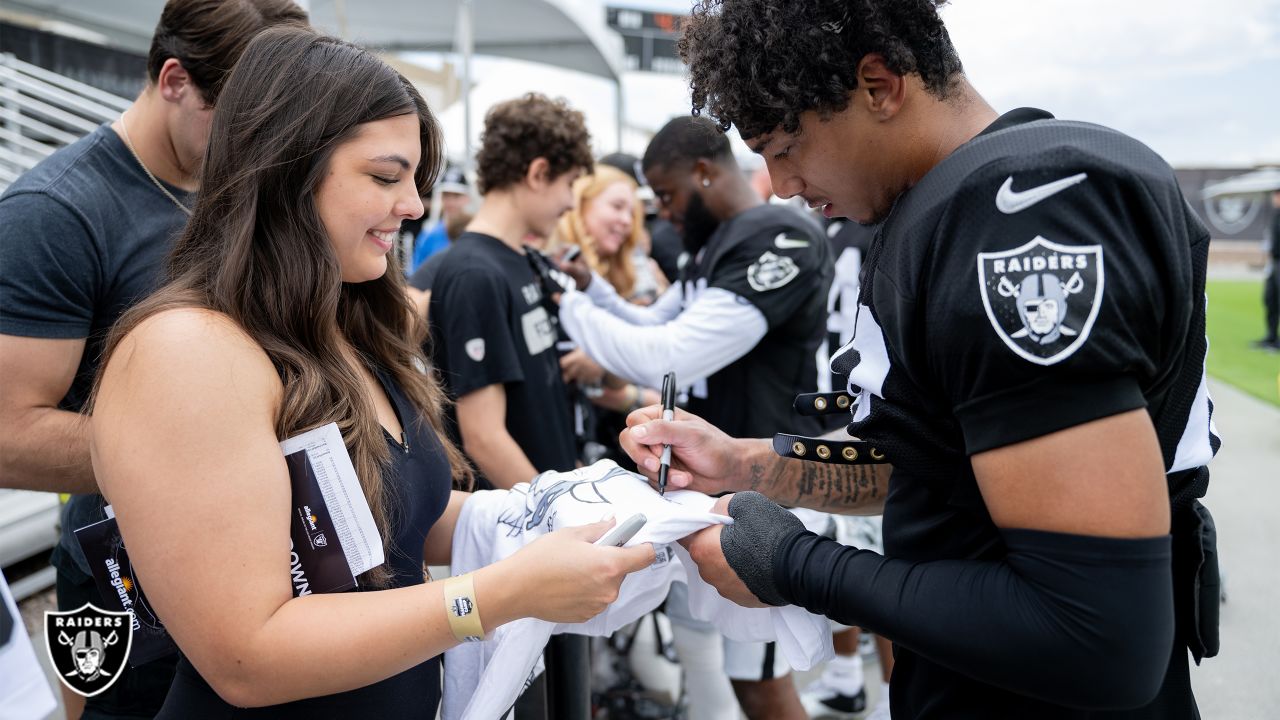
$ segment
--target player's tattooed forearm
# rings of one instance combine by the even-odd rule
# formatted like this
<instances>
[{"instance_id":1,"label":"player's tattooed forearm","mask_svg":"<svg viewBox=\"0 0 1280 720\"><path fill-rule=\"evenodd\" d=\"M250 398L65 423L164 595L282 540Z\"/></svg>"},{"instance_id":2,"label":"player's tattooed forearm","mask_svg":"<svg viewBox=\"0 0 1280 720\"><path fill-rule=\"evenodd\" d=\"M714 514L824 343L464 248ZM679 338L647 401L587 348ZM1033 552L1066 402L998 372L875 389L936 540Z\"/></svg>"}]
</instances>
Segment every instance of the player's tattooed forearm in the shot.
<instances>
[{"instance_id":1,"label":"player's tattooed forearm","mask_svg":"<svg viewBox=\"0 0 1280 720\"><path fill-rule=\"evenodd\" d=\"M789 497L782 498L786 503L800 506L829 509L837 511L852 509L861 505L877 501L884 495L881 484L885 466L863 465L843 465L803 462L800 466L797 479Z\"/></svg>"},{"instance_id":2,"label":"player's tattooed forearm","mask_svg":"<svg viewBox=\"0 0 1280 720\"><path fill-rule=\"evenodd\" d=\"M748 489L760 492L768 496L773 497L779 489L783 467L783 459L775 456L767 460L751 462L749 466L748 479Z\"/></svg>"}]
</instances>

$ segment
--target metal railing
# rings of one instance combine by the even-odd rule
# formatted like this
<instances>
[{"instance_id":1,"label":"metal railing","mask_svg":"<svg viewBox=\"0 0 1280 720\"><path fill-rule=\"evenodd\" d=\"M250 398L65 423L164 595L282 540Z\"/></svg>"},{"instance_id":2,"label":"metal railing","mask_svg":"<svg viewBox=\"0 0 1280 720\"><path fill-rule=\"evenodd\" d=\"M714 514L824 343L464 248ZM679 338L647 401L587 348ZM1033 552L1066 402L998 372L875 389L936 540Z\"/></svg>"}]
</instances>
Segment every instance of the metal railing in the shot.
<instances>
[{"instance_id":1,"label":"metal railing","mask_svg":"<svg viewBox=\"0 0 1280 720\"><path fill-rule=\"evenodd\" d=\"M11 54L0 54L0 193L19 176L59 148L74 142L100 125L117 117L130 106L130 101L17 59Z\"/></svg>"}]
</instances>

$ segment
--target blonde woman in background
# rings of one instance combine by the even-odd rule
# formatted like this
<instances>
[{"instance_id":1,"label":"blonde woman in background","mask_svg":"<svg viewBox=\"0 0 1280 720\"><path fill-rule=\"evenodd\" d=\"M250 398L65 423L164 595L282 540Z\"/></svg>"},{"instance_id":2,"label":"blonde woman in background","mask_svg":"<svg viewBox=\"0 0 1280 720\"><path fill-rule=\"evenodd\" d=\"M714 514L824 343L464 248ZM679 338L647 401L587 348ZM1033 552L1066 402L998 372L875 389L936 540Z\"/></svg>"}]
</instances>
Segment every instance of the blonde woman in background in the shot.
<instances>
[{"instance_id":1,"label":"blonde woman in background","mask_svg":"<svg viewBox=\"0 0 1280 720\"><path fill-rule=\"evenodd\" d=\"M638 304L648 304L670 284L648 256L649 241L644 225L643 207L638 197L638 186L631 177L611 166L597 163L592 174L578 179L573 186L574 208L560 219L551 249L553 254L568 246L578 246L584 259L594 272L606 279L622 297Z\"/></svg>"},{"instance_id":2,"label":"blonde woman in background","mask_svg":"<svg viewBox=\"0 0 1280 720\"><path fill-rule=\"evenodd\" d=\"M579 178L573 185L574 208L562 216L548 248L551 255L559 255L575 245L592 272L601 276L624 298L633 303L647 305L669 286L668 280L648 255L649 241L644 225L643 207L638 197L638 185L629 175L609 165L597 164L591 174ZM600 387L600 394L591 397L598 406L623 413L658 400L656 391L638 387L607 375L603 369L580 350L574 350L560 359L565 382L576 382L585 387Z\"/></svg>"}]
</instances>

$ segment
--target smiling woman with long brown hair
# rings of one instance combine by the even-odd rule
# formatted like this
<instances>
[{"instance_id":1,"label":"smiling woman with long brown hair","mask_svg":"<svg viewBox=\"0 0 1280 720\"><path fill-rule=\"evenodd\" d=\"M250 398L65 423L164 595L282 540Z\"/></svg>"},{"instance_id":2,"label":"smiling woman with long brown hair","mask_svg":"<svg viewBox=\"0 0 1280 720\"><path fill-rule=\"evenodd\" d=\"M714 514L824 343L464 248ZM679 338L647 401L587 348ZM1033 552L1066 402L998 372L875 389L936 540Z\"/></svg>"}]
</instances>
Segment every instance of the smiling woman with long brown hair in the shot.
<instances>
[{"instance_id":1,"label":"smiling woman with long brown hair","mask_svg":"<svg viewBox=\"0 0 1280 720\"><path fill-rule=\"evenodd\" d=\"M266 31L250 44L219 97L197 206L171 257L166 285L122 318L109 342L93 406L93 462L102 490L113 504L140 579L184 657L161 717L229 717L255 706L271 717L347 716L356 711L394 717L434 717L440 694L438 655L458 642L445 610L444 582L424 582L423 563L448 563L454 522L467 494L450 488L470 481L466 463L442 430L442 392L422 368L421 327L410 311L401 273L387 256L402 219L417 217L440 164L441 140L437 122L410 83L363 49L304 29ZM362 592L292 597L288 577L290 484L279 440L331 422L340 428L385 545L387 562L359 577ZM597 548L588 543L607 528L602 524L552 533L509 559L472 574L472 595L485 631L521 616L576 623L596 614L615 596L623 575L652 561L651 548Z\"/></svg>"}]
</instances>

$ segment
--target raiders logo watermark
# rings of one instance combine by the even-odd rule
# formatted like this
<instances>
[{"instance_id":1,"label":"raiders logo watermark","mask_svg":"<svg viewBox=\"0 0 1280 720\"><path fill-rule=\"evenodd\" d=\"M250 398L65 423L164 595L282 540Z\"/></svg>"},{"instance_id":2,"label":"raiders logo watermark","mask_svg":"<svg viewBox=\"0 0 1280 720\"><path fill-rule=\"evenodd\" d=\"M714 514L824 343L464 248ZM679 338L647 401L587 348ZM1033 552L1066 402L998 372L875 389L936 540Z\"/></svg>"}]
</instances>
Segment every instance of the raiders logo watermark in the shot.
<instances>
[{"instance_id":1,"label":"raiders logo watermark","mask_svg":"<svg viewBox=\"0 0 1280 720\"><path fill-rule=\"evenodd\" d=\"M106 611L87 603L77 610L66 612L45 611L45 638L50 660L60 680L75 693L88 697L93 697L107 690L117 680L127 661L132 645L132 625L130 613Z\"/></svg>"},{"instance_id":2,"label":"raiders logo watermark","mask_svg":"<svg viewBox=\"0 0 1280 720\"><path fill-rule=\"evenodd\" d=\"M1103 251L1100 245L1067 246L1038 237L1013 250L977 254L977 268L981 294L987 316L1003 342L1019 356L1033 363L1048 366L1064 360L1081 347L1086 340L1100 310L1104 287Z\"/></svg>"},{"instance_id":3,"label":"raiders logo watermark","mask_svg":"<svg viewBox=\"0 0 1280 720\"><path fill-rule=\"evenodd\" d=\"M758 292L764 292L784 286L797 276L800 270L792 258L785 256L780 256L767 250L759 259L748 268L748 281L750 286Z\"/></svg>"},{"instance_id":4,"label":"raiders logo watermark","mask_svg":"<svg viewBox=\"0 0 1280 720\"><path fill-rule=\"evenodd\" d=\"M1265 196L1261 194L1240 196L1223 196L1203 199L1203 206L1209 223L1217 230L1227 236L1235 235L1247 229L1255 220L1265 204Z\"/></svg>"}]
</instances>

